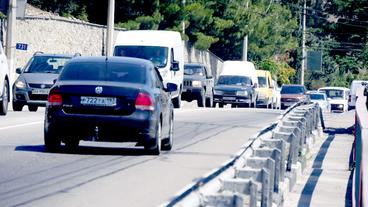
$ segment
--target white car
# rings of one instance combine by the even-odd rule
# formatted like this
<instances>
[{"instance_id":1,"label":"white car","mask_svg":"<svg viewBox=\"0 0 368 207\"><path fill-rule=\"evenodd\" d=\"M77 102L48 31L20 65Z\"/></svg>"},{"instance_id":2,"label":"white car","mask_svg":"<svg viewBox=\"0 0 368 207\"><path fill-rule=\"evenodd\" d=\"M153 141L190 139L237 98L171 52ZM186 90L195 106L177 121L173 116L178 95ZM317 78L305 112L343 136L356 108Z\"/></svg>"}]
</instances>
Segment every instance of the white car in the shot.
<instances>
[{"instance_id":1,"label":"white car","mask_svg":"<svg viewBox=\"0 0 368 207\"><path fill-rule=\"evenodd\" d=\"M317 92L311 92L313 93L308 93L309 98L312 103L318 103L318 104L321 108L323 112L330 112L331 109L330 104L327 97L325 93Z\"/></svg>"},{"instance_id":2,"label":"white car","mask_svg":"<svg viewBox=\"0 0 368 207\"><path fill-rule=\"evenodd\" d=\"M8 107L8 103L10 99L9 96L10 96L9 89L10 80L9 77L9 69L6 56L2 47L1 45L0 47L0 115L6 115L7 113Z\"/></svg>"},{"instance_id":3,"label":"white car","mask_svg":"<svg viewBox=\"0 0 368 207\"><path fill-rule=\"evenodd\" d=\"M318 89L318 92L321 92L326 94L329 102L330 104L331 111L339 111L343 112L348 111L349 106L348 105L348 101L350 93L350 89L342 87L326 87Z\"/></svg>"}]
</instances>

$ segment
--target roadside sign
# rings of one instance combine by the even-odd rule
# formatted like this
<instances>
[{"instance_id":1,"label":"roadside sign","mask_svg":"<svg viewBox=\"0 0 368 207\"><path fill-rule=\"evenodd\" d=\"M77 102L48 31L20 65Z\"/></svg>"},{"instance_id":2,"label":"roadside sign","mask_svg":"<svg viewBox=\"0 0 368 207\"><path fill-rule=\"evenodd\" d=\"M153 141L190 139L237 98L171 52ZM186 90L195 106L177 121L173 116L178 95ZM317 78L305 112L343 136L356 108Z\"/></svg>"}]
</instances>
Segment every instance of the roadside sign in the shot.
<instances>
[{"instance_id":1,"label":"roadside sign","mask_svg":"<svg viewBox=\"0 0 368 207\"><path fill-rule=\"evenodd\" d=\"M16 49L19 50L27 50L28 48L28 44L22 43L16 43Z\"/></svg>"},{"instance_id":2,"label":"roadside sign","mask_svg":"<svg viewBox=\"0 0 368 207\"><path fill-rule=\"evenodd\" d=\"M322 52L320 51L308 51L307 56L307 70L316 71L320 71L322 67Z\"/></svg>"}]
</instances>

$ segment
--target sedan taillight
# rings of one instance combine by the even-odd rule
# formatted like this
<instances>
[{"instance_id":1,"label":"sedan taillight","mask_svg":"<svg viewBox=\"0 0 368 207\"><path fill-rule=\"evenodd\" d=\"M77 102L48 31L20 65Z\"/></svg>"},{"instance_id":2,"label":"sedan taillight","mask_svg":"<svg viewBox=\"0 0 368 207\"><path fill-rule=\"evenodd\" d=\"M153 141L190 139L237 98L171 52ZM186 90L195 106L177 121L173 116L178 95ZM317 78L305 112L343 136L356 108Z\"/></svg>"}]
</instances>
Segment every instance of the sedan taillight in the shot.
<instances>
[{"instance_id":1,"label":"sedan taillight","mask_svg":"<svg viewBox=\"0 0 368 207\"><path fill-rule=\"evenodd\" d=\"M51 106L61 106L62 104L62 95L57 91L54 91L50 92L50 93L48 97L48 105Z\"/></svg>"},{"instance_id":2,"label":"sedan taillight","mask_svg":"<svg viewBox=\"0 0 368 207\"><path fill-rule=\"evenodd\" d=\"M136 99L135 103L135 107L136 109L145 110L153 111L154 109L154 104L152 99L150 95L145 93L141 93L143 92L139 93Z\"/></svg>"}]
</instances>

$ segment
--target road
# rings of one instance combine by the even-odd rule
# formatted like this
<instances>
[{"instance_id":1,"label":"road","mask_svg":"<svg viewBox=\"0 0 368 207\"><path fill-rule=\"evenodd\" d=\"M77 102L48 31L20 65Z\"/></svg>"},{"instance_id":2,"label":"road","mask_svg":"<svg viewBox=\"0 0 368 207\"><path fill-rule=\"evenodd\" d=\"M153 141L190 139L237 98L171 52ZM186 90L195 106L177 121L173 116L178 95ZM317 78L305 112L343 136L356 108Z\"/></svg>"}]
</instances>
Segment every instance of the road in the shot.
<instances>
[{"instance_id":1,"label":"road","mask_svg":"<svg viewBox=\"0 0 368 207\"><path fill-rule=\"evenodd\" d=\"M280 112L276 110L258 109L225 109L180 109L175 111L174 146L172 152L165 152L158 156L148 156L143 154L143 149L135 147L133 143L118 144L114 143L100 143L82 142L79 150L74 153L68 153L64 151L57 153L46 153L43 144L43 110L36 112L9 112L6 117L0 117L0 207L15 206L129 206L156 206L169 199L184 187L220 165L231 157L246 142L249 137L276 119Z\"/></svg>"}]
</instances>

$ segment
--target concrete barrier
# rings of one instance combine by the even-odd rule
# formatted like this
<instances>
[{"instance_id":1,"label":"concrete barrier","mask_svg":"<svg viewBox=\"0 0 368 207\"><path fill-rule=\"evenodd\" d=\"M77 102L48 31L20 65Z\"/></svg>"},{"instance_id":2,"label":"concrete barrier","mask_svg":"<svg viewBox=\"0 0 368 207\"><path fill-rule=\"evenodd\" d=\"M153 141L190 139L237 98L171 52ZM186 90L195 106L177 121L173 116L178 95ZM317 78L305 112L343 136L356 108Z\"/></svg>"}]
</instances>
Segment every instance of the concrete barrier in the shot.
<instances>
[{"instance_id":1,"label":"concrete barrier","mask_svg":"<svg viewBox=\"0 0 368 207\"><path fill-rule=\"evenodd\" d=\"M199 181L191 185L162 206L259 206L263 207L282 206L285 195L292 190L298 177L305 168L306 164L307 156L317 136L321 136L321 110L317 104L307 104L299 103L290 108L280 117L278 121L267 127L250 139L243 148L244 150L238 152L234 158L209 174Z\"/></svg>"},{"instance_id":2,"label":"concrete barrier","mask_svg":"<svg viewBox=\"0 0 368 207\"><path fill-rule=\"evenodd\" d=\"M355 134L354 149L354 156L355 168L353 176L353 183L352 198L354 207L359 207L368 206L368 194L367 196L368 188L368 114L366 102L366 96L364 96L364 87L358 88L356 93L358 98L356 104Z\"/></svg>"}]
</instances>

